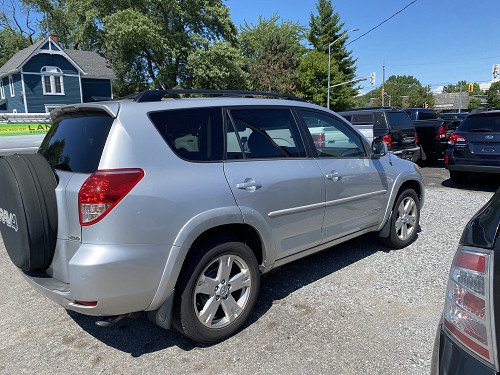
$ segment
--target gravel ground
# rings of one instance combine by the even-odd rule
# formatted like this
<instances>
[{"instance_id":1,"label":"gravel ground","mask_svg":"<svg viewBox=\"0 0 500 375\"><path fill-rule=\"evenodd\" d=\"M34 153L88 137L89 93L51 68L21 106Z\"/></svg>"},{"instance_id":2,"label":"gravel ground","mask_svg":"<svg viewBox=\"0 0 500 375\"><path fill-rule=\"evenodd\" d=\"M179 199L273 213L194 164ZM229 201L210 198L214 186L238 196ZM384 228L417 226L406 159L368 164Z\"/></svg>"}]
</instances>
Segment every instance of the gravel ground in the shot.
<instances>
[{"instance_id":1,"label":"gravel ground","mask_svg":"<svg viewBox=\"0 0 500 375\"><path fill-rule=\"evenodd\" d=\"M56 374L70 373L143 374L157 372L163 373L216 374L305 374L428 374L435 331L441 312L449 267L463 227L470 218L491 196L491 192L456 191L439 186L427 188L427 201L421 219L421 230L417 242L404 249L390 252L378 245L372 236L365 236L283 267L264 277L257 307L245 329L225 342L209 347L195 347L178 333L160 329L143 317L109 329L95 327L95 318L68 313L30 288L10 262L0 239L0 284L3 297L0 302L0 374Z\"/></svg>"}]
</instances>

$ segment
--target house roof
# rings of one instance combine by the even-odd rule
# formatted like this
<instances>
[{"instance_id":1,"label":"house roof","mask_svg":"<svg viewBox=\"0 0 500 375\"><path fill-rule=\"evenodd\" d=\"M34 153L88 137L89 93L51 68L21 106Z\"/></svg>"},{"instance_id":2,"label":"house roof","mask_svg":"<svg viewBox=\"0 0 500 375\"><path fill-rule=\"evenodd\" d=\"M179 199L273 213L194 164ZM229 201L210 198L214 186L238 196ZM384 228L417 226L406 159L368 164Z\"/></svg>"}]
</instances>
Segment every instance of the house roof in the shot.
<instances>
[{"instance_id":1,"label":"house roof","mask_svg":"<svg viewBox=\"0 0 500 375\"><path fill-rule=\"evenodd\" d=\"M73 59L75 63L79 65L86 74L84 77L89 78L101 78L116 79L116 77L105 58L92 51L72 50L65 49L65 51L71 59Z\"/></svg>"},{"instance_id":2,"label":"house roof","mask_svg":"<svg viewBox=\"0 0 500 375\"><path fill-rule=\"evenodd\" d=\"M106 59L96 53L91 51L87 51L63 49L61 48L64 53L85 73L81 76L87 78L115 79L116 77L106 61ZM22 50L17 53L0 68L0 76L3 76L19 69L26 61L43 43L47 41L49 37L47 37Z\"/></svg>"},{"instance_id":3,"label":"house roof","mask_svg":"<svg viewBox=\"0 0 500 375\"><path fill-rule=\"evenodd\" d=\"M18 52L5 63L0 69L0 76L7 74L18 69L21 64L45 41L45 39L43 39Z\"/></svg>"}]
</instances>

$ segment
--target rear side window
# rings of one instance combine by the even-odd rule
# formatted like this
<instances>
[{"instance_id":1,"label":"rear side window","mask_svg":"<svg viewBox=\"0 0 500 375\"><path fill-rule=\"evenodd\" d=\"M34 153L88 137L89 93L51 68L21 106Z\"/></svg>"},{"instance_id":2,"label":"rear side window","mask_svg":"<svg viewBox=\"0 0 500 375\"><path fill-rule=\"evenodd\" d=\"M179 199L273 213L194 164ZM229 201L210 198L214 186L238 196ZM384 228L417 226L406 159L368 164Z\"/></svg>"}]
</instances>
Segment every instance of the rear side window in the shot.
<instances>
[{"instance_id":1,"label":"rear side window","mask_svg":"<svg viewBox=\"0 0 500 375\"><path fill-rule=\"evenodd\" d=\"M75 112L75 113L62 116L57 118L41 144L39 151L48 161L51 166L56 169L81 173L92 173L97 170L107 138L113 122L113 118L100 112L98 113L87 113Z\"/></svg>"},{"instance_id":2,"label":"rear side window","mask_svg":"<svg viewBox=\"0 0 500 375\"><path fill-rule=\"evenodd\" d=\"M364 113L362 114L353 114L350 122L353 124L373 124L373 117L372 113Z\"/></svg>"},{"instance_id":3,"label":"rear side window","mask_svg":"<svg viewBox=\"0 0 500 375\"><path fill-rule=\"evenodd\" d=\"M414 126L412 122L408 116L405 112L387 112L386 114L389 124L392 129L404 129L413 128Z\"/></svg>"},{"instance_id":4,"label":"rear side window","mask_svg":"<svg viewBox=\"0 0 500 375\"><path fill-rule=\"evenodd\" d=\"M500 132L500 115L486 115L482 116L470 116L465 119L459 126L457 130L467 132L471 131L474 132Z\"/></svg>"},{"instance_id":5,"label":"rear side window","mask_svg":"<svg viewBox=\"0 0 500 375\"><path fill-rule=\"evenodd\" d=\"M222 108L197 108L195 109L172 110L149 113L150 119L163 138L178 156L189 161L201 162L222 161L224 151L222 117Z\"/></svg>"}]
</instances>

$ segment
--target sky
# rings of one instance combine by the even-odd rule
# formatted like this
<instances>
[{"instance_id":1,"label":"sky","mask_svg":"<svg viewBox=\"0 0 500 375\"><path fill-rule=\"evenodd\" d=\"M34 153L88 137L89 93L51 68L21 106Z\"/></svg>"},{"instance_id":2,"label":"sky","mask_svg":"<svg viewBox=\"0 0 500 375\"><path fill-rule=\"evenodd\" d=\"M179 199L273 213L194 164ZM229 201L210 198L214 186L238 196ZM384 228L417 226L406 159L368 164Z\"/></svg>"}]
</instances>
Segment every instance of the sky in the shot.
<instances>
[{"instance_id":1,"label":"sky","mask_svg":"<svg viewBox=\"0 0 500 375\"><path fill-rule=\"evenodd\" d=\"M386 79L391 75L413 75L423 84L430 84L434 90L439 86L464 80L468 82L489 82L492 78L492 64L500 64L500 0L417 0L414 4L377 29L348 46L357 60L357 77L368 77L372 71L376 73L376 87L382 83L382 65L386 65ZM232 20L238 27L246 22L256 24L260 15L268 18L275 13L285 20L295 21L304 26L308 26L311 11L316 13L316 0L226 0L226 5L230 8ZM351 40L367 31L411 2L411 0L333 0L334 9L338 12L346 30L358 28L361 30L349 34ZM362 84L364 93L372 88L367 81Z\"/></svg>"}]
</instances>

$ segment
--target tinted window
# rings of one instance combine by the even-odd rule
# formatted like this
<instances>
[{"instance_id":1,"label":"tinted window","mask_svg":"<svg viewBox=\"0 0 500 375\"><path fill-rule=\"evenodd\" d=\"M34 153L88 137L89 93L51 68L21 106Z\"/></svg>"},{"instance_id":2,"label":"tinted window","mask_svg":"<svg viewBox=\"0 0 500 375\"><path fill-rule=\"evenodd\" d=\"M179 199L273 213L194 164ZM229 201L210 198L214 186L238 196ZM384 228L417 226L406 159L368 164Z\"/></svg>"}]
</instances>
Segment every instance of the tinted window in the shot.
<instances>
[{"instance_id":1,"label":"tinted window","mask_svg":"<svg viewBox=\"0 0 500 375\"><path fill-rule=\"evenodd\" d=\"M372 124L373 122L373 115L370 113L365 113L363 114L353 114L352 116L351 123L354 124Z\"/></svg>"},{"instance_id":2,"label":"tinted window","mask_svg":"<svg viewBox=\"0 0 500 375\"><path fill-rule=\"evenodd\" d=\"M348 126L336 118L322 113L303 110L299 112L307 126L315 144L319 157L330 157L345 158L362 157L366 156L365 149L361 140Z\"/></svg>"},{"instance_id":3,"label":"tinted window","mask_svg":"<svg viewBox=\"0 0 500 375\"><path fill-rule=\"evenodd\" d=\"M428 120L437 119L437 115L435 112L431 111L421 111L423 112L419 112L419 120Z\"/></svg>"},{"instance_id":4,"label":"tinted window","mask_svg":"<svg viewBox=\"0 0 500 375\"><path fill-rule=\"evenodd\" d=\"M306 156L304 147L296 124L290 109L257 109L237 109L229 111L233 121L234 129L228 128L228 159L233 158L232 153L238 153L238 149L234 143L235 138L230 133L237 130L241 149L243 149L245 158L273 158L302 157Z\"/></svg>"},{"instance_id":5,"label":"tinted window","mask_svg":"<svg viewBox=\"0 0 500 375\"><path fill-rule=\"evenodd\" d=\"M461 123L457 129L459 131L469 131L482 132L480 131L489 132L500 132L500 115L484 115L482 116L469 116Z\"/></svg>"},{"instance_id":6,"label":"tinted window","mask_svg":"<svg viewBox=\"0 0 500 375\"><path fill-rule=\"evenodd\" d=\"M39 151L48 161L53 168L61 170L71 171L79 173L92 173L97 170L104 146L114 119L101 113L89 114L75 113L70 115L66 115L58 118L54 123L41 144Z\"/></svg>"},{"instance_id":7,"label":"tinted window","mask_svg":"<svg viewBox=\"0 0 500 375\"><path fill-rule=\"evenodd\" d=\"M173 110L149 113L149 117L158 131L174 152L181 158L192 161L219 161L223 159L222 112L221 108L199 108L195 109Z\"/></svg>"},{"instance_id":8,"label":"tinted window","mask_svg":"<svg viewBox=\"0 0 500 375\"><path fill-rule=\"evenodd\" d=\"M413 128L414 126L407 114L404 112L387 112L386 114L389 124L392 129L404 129Z\"/></svg>"}]
</instances>

